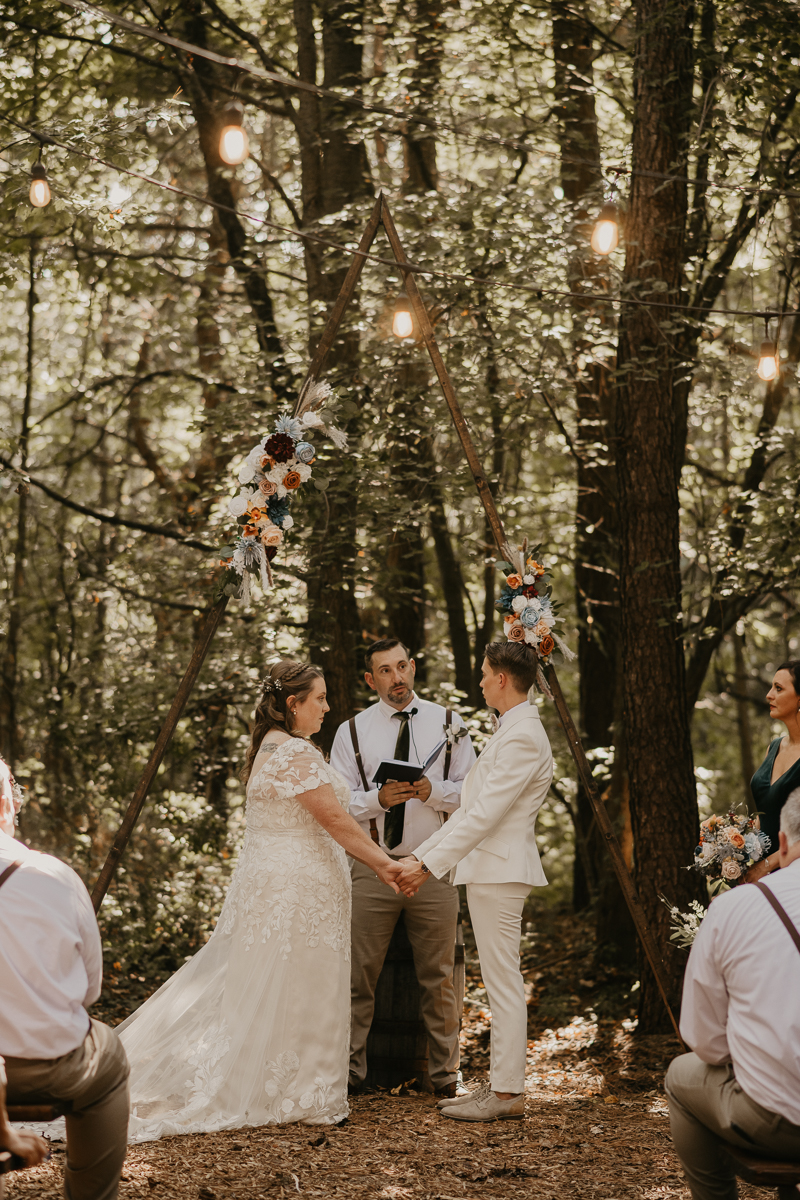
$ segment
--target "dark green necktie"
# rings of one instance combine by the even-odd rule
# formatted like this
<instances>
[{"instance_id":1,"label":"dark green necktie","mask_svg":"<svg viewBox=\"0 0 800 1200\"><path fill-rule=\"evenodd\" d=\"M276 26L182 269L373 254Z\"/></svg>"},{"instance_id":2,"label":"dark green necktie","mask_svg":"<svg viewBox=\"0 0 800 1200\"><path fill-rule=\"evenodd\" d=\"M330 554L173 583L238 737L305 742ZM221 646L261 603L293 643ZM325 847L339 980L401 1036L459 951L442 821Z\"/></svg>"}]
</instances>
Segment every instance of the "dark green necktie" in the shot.
<instances>
[{"instance_id":1,"label":"dark green necktie","mask_svg":"<svg viewBox=\"0 0 800 1200\"><path fill-rule=\"evenodd\" d=\"M403 840L405 803L395 805L387 810L384 825L384 841L386 846L390 851ZM402 712L394 714L392 719L397 719L400 723L393 759L408 761L410 748L410 730L409 726L410 718L418 713L417 707Z\"/></svg>"}]
</instances>

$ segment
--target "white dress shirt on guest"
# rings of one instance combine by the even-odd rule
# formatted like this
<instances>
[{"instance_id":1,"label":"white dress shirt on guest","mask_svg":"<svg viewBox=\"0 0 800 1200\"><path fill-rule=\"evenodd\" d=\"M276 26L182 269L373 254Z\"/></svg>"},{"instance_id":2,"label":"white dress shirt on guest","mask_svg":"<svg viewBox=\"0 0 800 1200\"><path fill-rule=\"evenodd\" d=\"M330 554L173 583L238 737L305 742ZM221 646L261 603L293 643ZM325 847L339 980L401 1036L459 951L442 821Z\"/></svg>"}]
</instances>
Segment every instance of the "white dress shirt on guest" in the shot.
<instances>
[{"instance_id":1,"label":"white dress shirt on guest","mask_svg":"<svg viewBox=\"0 0 800 1200\"><path fill-rule=\"evenodd\" d=\"M425 774L432 784L431 793L426 802L413 798L406 802L402 841L389 852L398 857L410 854L424 841L442 826L444 815L454 812L459 807L462 782L476 758L469 734L464 734L453 746L448 780L443 779L445 747ZM330 764L348 781L352 794L350 813L368 833L370 819L376 820L381 846L385 849L383 830L386 811L379 802L379 788L371 786L365 792L355 757L349 726L346 721L338 729L331 752ZM355 720L364 772L369 786L381 762L393 757L402 722L394 718L398 710L379 699L375 704L357 714ZM416 694L403 711L416 708L418 713L409 720L409 761L421 765L444 737L446 710L443 706L420 698ZM461 718L453 712L452 725L455 732L464 725Z\"/></svg>"},{"instance_id":2,"label":"white dress shirt on guest","mask_svg":"<svg viewBox=\"0 0 800 1200\"><path fill-rule=\"evenodd\" d=\"M703 1061L712 1065L732 1063L736 1080L746 1095L766 1109L800 1126L800 955L782 921L756 886L741 885L714 899L693 943L685 975L680 1027L684 1040ZM800 932L800 859L769 876L764 885L772 891Z\"/></svg>"},{"instance_id":3,"label":"white dress shirt on guest","mask_svg":"<svg viewBox=\"0 0 800 1200\"><path fill-rule=\"evenodd\" d=\"M10 1058L54 1059L71 1052L85 1040L90 1024L86 1008L100 996L102 977L102 946L97 922L87 890L75 871L57 859L30 849L0 830L0 874L17 859L23 863L0 887L0 1054Z\"/></svg>"}]
</instances>

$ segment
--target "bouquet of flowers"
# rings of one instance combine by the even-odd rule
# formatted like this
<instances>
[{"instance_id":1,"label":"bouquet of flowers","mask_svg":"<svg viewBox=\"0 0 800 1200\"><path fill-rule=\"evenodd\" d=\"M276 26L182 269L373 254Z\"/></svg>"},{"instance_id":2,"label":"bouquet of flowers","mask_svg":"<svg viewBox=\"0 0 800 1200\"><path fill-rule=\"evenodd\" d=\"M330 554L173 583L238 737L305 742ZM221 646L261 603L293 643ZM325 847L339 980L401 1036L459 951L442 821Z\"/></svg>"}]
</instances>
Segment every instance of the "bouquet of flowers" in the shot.
<instances>
[{"instance_id":1,"label":"bouquet of flowers","mask_svg":"<svg viewBox=\"0 0 800 1200\"><path fill-rule=\"evenodd\" d=\"M251 598L250 581L257 577L266 591L272 584L270 563L294 522L290 512L291 501L295 492L312 477L316 451L311 437L315 431L327 435L338 449L346 449L347 435L322 418L322 410L333 394L328 383L317 383L310 388L304 402L304 410L298 418L285 413L278 417L272 433L264 435L248 454L238 471L239 493L228 503L228 514L237 520L239 532L229 544L221 547L220 554L228 569L217 584L217 594L237 595L247 603Z\"/></svg>"},{"instance_id":2,"label":"bouquet of flowers","mask_svg":"<svg viewBox=\"0 0 800 1200\"><path fill-rule=\"evenodd\" d=\"M700 824L700 842L695 851L693 868L698 871L710 882L712 894L731 887L740 881L748 869L767 854L770 848L770 838L760 830L759 818L731 810L725 815L713 815Z\"/></svg>"},{"instance_id":3,"label":"bouquet of flowers","mask_svg":"<svg viewBox=\"0 0 800 1200\"><path fill-rule=\"evenodd\" d=\"M522 641L534 648L540 659L547 663L557 647L568 660L575 657L553 628L560 619L556 614L557 606L552 599L551 577L547 569L540 560L540 545L529 549L527 537L515 551L506 543L503 547L503 552L509 560L497 564L506 576L496 608L504 614L505 634L508 640ZM548 692L540 669L538 682L543 691Z\"/></svg>"}]
</instances>

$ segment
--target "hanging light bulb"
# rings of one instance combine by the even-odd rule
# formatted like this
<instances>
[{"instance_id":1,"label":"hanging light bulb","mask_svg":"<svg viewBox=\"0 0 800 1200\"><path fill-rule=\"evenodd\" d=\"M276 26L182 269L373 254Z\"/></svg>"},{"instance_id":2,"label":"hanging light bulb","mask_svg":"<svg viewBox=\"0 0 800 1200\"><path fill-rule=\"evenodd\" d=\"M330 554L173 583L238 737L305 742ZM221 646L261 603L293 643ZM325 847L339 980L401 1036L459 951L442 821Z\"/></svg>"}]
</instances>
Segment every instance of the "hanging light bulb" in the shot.
<instances>
[{"instance_id":1,"label":"hanging light bulb","mask_svg":"<svg viewBox=\"0 0 800 1200\"><path fill-rule=\"evenodd\" d=\"M222 117L223 127L220 134L219 153L223 161L229 165L234 166L243 162L249 156L249 138L243 126L244 109L240 101L231 100L222 111Z\"/></svg>"},{"instance_id":2,"label":"hanging light bulb","mask_svg":"<svg viewBox=\"0 0 800 1200\"><path fill-rule=\"evenodd\" d=\"M780 368L776 343L765 339L761 344L757 371L758 377L767 382L772 382L779 376Z\"/></svg>"},{"instance_id":3,"label":"hanging light bulb","mask_svg":"<svg viewBox=\"0 0 800 1200\"><path fill-rule=\"evenodd\" d=\"M44 208L50 203L51 195L45 168L41 162L37 162L31 168L31 182L29 194L30 201L33 206L39 208Z\"/></svg>"},{"instance_id":4,"label":"hanging light bulb","mask_svg":"<svg viewBox=\"0 0 800 1200\"><path fill-rule=\"evenodd\" d=\"M412 335L413 329L413 322L409 298L404 288L398 295L395 306L392 328L394 335L400 338L406 338Z\"/></svg>"},{"instance_id":5,"label":"hanging light bulb","mask_svg":"<svg viewBox=\"0 0 800 1200\"><path fill-rule=\"evenodd\" d=\"M591 247L595 253L606 255L610 253L617 247L619 239L618 210L614 203L607 202L602 208L594 227L591 237Z\"/></svg>"}]
</instances>

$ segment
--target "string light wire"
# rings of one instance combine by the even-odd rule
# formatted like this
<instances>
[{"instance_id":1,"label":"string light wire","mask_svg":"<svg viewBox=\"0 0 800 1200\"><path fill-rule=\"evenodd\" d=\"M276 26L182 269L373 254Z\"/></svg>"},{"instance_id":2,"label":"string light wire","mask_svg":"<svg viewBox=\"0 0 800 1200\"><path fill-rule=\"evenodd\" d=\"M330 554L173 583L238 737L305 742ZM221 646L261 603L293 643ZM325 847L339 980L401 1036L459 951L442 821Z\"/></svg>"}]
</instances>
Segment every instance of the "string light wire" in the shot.
<instances>
[{"instance_id":1,"label":"string light wire","mask_svg":"<svg viewBox=\"0 0 800 1200\"><path fill-rule=\"evenodd\" d=\"M743 316L777 319L797 314L800 310L751 310L710 308L678 302L660 301L559 289L535 282L525 285L443 270L408 261L401 263L369 251L363 251L317 234L291 228L242 209L237 209L157 179L142 172L133 171L27 125L5 113L0 113L0 119L28 133L43 145L52 145L117 172L196 202L200 205L216 208L301 241L313 242L349 255L378 263L395 271L412 273L442 279L534 295L538 298L548 295L578 299L585 301L702 313L706 315Z\"/></svg>"},{"instance_id":2,"label":"string light wire","mask_svg":"<svg viewBox=\"0 0 800 1200\"><path fill-rule=\"evenodd\" d=\"M132 33L180 50L192 56L197 56L289 89L300 90L366 111L392 117L407 124L415 124L452 133L457 137L556 158L561 162L583 166L602 174L637 176L656 180L692 183L697 182L687 176L607 164L540 148L527 142L488 134L465 134L457 125L383 105L372 104L358 97L267 70L231 56L225 56L117 15L84 0L60 0L66 5L77 11L100 19ZM800 191L764 187L758 184L735 184L718 181L706 181L703 186L749 195L769 195L800 198Z\"/></svg>"}]
</instances>

